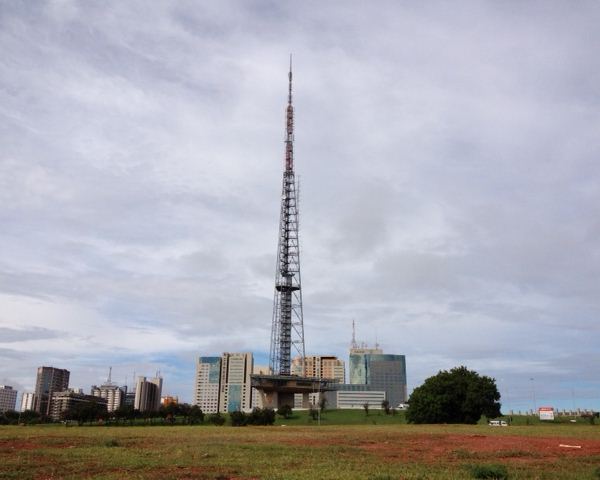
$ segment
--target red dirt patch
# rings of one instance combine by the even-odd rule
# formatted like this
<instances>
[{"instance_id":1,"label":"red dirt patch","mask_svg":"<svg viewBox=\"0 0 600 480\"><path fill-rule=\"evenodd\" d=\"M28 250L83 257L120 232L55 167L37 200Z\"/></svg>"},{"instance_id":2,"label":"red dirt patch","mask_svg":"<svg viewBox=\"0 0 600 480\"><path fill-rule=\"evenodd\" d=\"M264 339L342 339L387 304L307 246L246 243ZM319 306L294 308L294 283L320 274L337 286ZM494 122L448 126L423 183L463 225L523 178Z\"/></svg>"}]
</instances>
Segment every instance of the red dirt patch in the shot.
<instances>
[{"instance_id":1,"label":"red dirt patch","mask_svg":"<svg viewBox=\"0 0 600 480\"><path fill-rule=\"evenodd\" d=\"M359 445L360 448L379 456L392 460L418 461L427 463L460 461L467 459L500 459L517 462L556 459L564 457L600 455L600 440L583 440L565 439L554 437L493 436L481 435L435 435L419 434L417 435L408 435L380 442L370 442ZM580 449L559 447L560 444L579 445Z\"/></svg>"},{"instance_id":2,"label":"red dirt patch","mask_svg":"<svg viewBox=\"0 0 600 480\"><path fill-rule=\"evenodd\" d=\"M41 444L25 440L0 440L0 450L5 450L9 449L18 450L30 450L42 448Z\"/></svg>"}]
</instances>

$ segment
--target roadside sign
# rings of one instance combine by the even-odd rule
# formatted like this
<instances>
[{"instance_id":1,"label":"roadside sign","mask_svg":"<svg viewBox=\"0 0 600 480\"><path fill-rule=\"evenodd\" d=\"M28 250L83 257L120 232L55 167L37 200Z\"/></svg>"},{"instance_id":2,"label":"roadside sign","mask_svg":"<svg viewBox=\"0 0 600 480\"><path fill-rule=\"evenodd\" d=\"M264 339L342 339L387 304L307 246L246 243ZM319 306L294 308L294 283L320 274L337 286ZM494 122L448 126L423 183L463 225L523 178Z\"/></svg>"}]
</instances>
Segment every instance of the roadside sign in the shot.
<instances>
[{"instance_id":1,"label":"roadside sign","mask_svg":"<svg viewBox=\"0 0 600 480\"><path fill-rule=\"evenodd\" d=\"M554 411L553 407L539 407L539 412L538 410L540 420L547 420L551 421L554 420Z\"/></svg>"}]
</instances>

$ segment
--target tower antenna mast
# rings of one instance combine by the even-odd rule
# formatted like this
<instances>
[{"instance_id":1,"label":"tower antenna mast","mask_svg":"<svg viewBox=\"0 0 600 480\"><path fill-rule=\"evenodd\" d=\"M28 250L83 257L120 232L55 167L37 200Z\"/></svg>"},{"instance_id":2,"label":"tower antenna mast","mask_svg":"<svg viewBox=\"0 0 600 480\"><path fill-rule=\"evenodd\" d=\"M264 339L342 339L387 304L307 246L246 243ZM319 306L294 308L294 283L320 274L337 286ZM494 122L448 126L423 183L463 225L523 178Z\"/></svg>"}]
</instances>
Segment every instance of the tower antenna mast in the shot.
<instances>
[{"instance_id":1,"label":"tower antenna mast","mask_svg":"<svg viewBox=\"0 0 600 480\"><path fill-rule=\"evenodd\" d=\"M294 167L294 111L292 101L292 57L290 54L290 67L288 75L288 101L286 109L285 148L285 157L282 186L277 259L276 266L270 353L270 368L273 375L290 375L292 349L302 358L302 377L305 373L304 361L305 353L302 299L300 265L299 224L298 198Z\"/></svg>"}]
</instances>

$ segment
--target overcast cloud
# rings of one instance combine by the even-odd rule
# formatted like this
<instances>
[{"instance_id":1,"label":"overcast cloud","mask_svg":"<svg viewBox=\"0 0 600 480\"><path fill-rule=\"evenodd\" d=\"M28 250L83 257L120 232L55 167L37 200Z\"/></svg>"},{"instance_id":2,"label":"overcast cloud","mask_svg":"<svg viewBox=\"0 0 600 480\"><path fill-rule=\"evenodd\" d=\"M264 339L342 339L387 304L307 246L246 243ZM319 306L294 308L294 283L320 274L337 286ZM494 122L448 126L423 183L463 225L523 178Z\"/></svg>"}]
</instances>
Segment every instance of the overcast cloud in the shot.
<instances>
[{"instance_id":1,"label":"overcast cloud","mask_svg":"<svg viewBox=\"0 0 600 480\"><path fill-rule=\"evenodd\" d=\"M150 375L159 369L165 377L165 392L191 401L195 356L253 350L256 363L265 363L269 347L289 52L294 54L294 99L296 110L296 168L301 180L302 272L307 353L347 356L353 318L360 339L407 357L409 390L439 370L463 364L497 379L506 407L521 410L545 403L559 407L599 408L600 270L600 63L599 2L235 2L0 2L0 381L22 390L32 390L38 365L71 369L71 384L85 388L104 380L111 364L115 381L131 383L133 372Z\"/></svg>"}]
</instances>

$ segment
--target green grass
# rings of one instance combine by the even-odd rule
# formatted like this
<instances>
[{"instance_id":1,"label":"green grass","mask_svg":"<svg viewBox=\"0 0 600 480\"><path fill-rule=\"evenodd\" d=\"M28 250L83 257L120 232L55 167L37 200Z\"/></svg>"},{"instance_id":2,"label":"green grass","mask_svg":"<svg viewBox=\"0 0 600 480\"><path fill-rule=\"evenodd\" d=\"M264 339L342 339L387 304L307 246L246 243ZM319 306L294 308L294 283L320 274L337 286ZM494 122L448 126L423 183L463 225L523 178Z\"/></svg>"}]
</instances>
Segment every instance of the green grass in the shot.
<instances>
[{"instance_id":1,"label":"green grass","mask_svg":"<svg viewBox=\"0 0 600 480\"><path fill-rule=\"evenodd\" d=\"M406 424L406 420L404 412L399 412L395 415L387 415L382 411L371 409L367 416L363 410L325 410L321 415L320 421L321 425L377 425ZM305 410L294 410L291 418L287 419L277 416L276 421L276 425L300 426L318 425L318 420L313 420Z\"/></svg>"},{"instance_id":2,"label":"green grass","mask_svg":"<svg viewBox=\"0 0 600 480\"><path fill-rule=\"evenodd\" d=\"M0 479L160 479L165 478L198 479L270 479L327 480L350 479L366 480L471 479L476 467L492 466L506 472L509 479L556 479L575 480L596 479L600 461L600 449L596 454L583 455L568 451L552 456L528 447L529 443L537 441L542 437L553 437L552 445L569 438L569 443L588 441L590 445L600 444L600 426L573 424L558 424L493 428L486 425L406 425L401 418L370 413L367 418L362 411L331 411L324 414L321 427L312 421L308 422L306 412L294 412L295 418L278 420L280 425L269 427L162 426L148 427L65 427L60 425L0 427ZM498 437L509 437L508 447L499 450L487 449L478 450L473 446L490 441ZM338 422L356 423L347 425L334 425Z\"/></svg>"}]
</instances>

